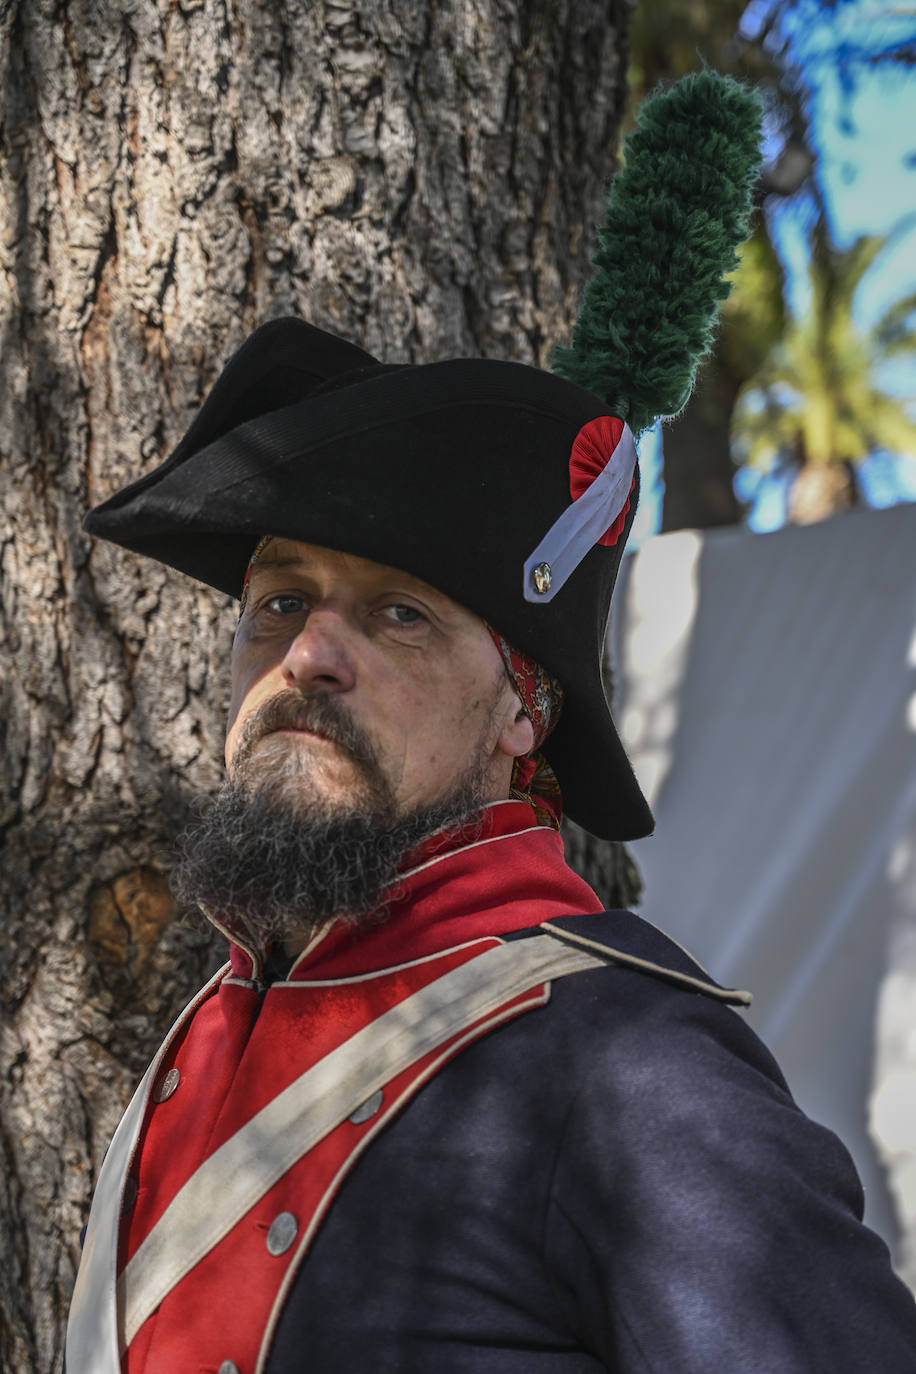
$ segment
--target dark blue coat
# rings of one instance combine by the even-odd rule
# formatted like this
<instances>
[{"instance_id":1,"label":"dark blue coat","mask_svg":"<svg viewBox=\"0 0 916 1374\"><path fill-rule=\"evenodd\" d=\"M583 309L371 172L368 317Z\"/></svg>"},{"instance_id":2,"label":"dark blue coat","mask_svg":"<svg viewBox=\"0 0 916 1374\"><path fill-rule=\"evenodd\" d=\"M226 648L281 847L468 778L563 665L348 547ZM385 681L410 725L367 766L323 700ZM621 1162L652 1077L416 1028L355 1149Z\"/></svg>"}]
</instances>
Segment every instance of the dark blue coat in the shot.
<instances>
[{"instance_id":1,"label":"dark blue coat","mask_svg":"<svg viewBox=\"0 0 916 1374\"><path fill-rule=\"evenodd\" d=\"M892 1272L884 1243L861 1224L863 1194L849 1155L834 1135L799 1112L771 1055L735 1010L652 972L611 964L555 981L550 1002L483 1037L440 1071L387 1127L347 1177L295 1280L277 1329L267 1369L276 1374L597 1374L916 1374L916 1302ZM701 970L661 933L625 912L564 919L566 932L627 949L634 957L703 977Z\"/></svg>"}]
</instances>

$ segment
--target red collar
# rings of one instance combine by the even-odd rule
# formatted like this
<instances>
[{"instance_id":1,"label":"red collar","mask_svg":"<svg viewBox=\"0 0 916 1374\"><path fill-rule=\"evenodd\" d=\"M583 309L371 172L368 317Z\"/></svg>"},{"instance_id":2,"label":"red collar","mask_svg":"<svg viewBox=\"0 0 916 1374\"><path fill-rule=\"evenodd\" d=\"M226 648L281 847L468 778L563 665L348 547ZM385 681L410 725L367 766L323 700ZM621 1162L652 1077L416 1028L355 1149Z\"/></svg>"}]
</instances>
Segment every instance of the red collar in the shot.
<instances>
[{"instance_id":1,"label":"red collar","mask_svg":"<svg viewBox=\"0 0 916 1374\"><path fill-rule=\"evenodd\" d=\"M601 911L603 905L591 888L566 865L560 833L535 822L530 804L511 800L493 803L484 810L482 823L433 837L413 855L384 917L377 926L353 928L335 919L314 936L286 977L303 981L324 981L374 971L423 957L486 935L498 935L532 926L555 916ZM230 951L233 971L237 976L252 977L252 956L234 943Z\"/></svg>"}]
</instances>

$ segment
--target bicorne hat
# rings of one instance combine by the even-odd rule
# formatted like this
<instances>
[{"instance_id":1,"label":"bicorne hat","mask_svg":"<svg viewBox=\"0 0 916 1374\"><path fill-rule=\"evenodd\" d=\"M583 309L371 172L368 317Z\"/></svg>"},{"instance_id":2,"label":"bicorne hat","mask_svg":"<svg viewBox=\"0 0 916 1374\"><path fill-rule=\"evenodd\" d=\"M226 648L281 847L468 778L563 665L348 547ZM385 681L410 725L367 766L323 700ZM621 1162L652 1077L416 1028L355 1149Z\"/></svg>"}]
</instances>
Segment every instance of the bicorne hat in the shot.
<instances>
[{"instance_id":1,"label":"bicorne hat","mask_svg":"<svg viewBox=\"0 0 916 1374\"><path fill-rule=\"evenodd\" d=\"M162 465L89 512L86 530L163 562L237 597L251 554L263 535L281 536L344 551L412 573L471 609L561 682L565 695L561 718L541 748L558 776L569 817L600 838L626 840L649 834L653 821L614 727L603 682L602 663L611 596L639 494L633 434L687 401L699 357L710 343L713 320L746 225L759 154L760 103L752 93L713 72L702 72L649 99L627 144L625 168L614 182L571 348L557 351L553 373L507 361L460 359L421 365L384 365L359 348L295 318L276 319L257 329L228 363L180 445Z\"/></svg>"},{"instance_id":2,"label":"bicorne hat","mask_svg":"<svg viewBox=\"0 0 916 1374\"><path fill-rule=\"evenodd\" d=\"M600 544L607 520L561 587L563 556L547 553L524 571L548 533L571 504L570 458L600 445L605 402L573 383L530 366L484 359L460 359L422 365L384 366L360 349L297 318L280 318L259 327L229 361L185 437L167 461L90 512L86 530L169 565L237 597L252 550L265 533L340 550L412 573L481 616L564 685L564 704L558 725L542 746L561 783L565 809L574 820L600 837L626 839L649 833L653 821L614 728L602 679L601 662L612 591L637 500L632 464L626 474L617 537Z\"/></svg>"}]
</instances>

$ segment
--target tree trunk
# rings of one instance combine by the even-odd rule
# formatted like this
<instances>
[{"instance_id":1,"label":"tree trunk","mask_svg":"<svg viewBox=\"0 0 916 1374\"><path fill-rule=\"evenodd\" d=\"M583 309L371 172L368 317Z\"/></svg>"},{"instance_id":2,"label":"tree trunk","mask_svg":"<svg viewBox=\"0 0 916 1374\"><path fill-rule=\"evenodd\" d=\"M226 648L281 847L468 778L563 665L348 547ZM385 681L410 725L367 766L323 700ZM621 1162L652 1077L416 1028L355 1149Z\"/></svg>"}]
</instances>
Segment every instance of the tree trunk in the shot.
<instances>
[{"instance_id":1,"label":"tree trunk","mask_svg":"<svg viewBox=\"0 0 916 1374\"><path fill-rule=\"evenodd\" d=\"M852 509L858 504L858 489L853 465L848 462L830 463L805 463L798 468L790 486L788 501L788 518L794 524L811 524Z\"/></svg>"},{"instance_id":2,"label":"tree trunk","mask_svg":"<svg viewBox=\"0 0 916 1374\"><path fill-rule=\"evenodd\" d=\"M735 466L731 456L730 437L731 419L740 384L715 351L702 366L696 388L685 409L663 432L664 464L664 490L661 524L662 532L688 528L703 528L740 523L741 511L733 486Z\"/></svg>"},{"instance_id":3,"label":"tree trunk","mask_svg":"<svg viewBox=\"0 0 916 1374\"><path fill-rule=\"evenodd\" d=\"M0 312L5 383L1 391L3 766L0 799L4 884L0 1136L0 1367L8 1374L57 1369L78 1244L100 1158L132 1087L172 1016L223 954L205 928L177 919L166 881L169 850L194 801L218 785L233 610L224 597L81 533L84 510L161 460L183 431L224 359L259 321L296 312L394 361L476 353L545 363L552 343L567 333L612 164L624 96L626 0L478 3L328 0L188 0L77 5L68 0L9 0L0 11L0 259L6 287Z\"/></svg>"}]
</instances>

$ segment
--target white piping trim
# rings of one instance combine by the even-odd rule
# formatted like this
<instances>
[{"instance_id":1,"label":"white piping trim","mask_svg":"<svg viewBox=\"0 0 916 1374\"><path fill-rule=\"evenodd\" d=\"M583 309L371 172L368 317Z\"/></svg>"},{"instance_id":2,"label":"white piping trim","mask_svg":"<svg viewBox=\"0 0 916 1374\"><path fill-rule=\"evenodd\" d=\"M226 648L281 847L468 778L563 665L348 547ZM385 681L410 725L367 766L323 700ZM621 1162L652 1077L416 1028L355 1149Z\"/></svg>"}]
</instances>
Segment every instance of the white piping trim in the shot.
<instances>
[{"instance_id":1,"label":"white piping trim","mask_svg":"<svg viewBox=\"0 0 916 1374\"><path fill-rule=\"evenodd\" d=\"M335 918L328 918L319 929L315 931L301 951L296 955L291 964L289 972L292 973L298 963L312 954L324 941L333 929L339 924Z\"/></svg>"},{"instance_id":2,"label":"white piping trim","mask_svg":"<svg viewBox=\"0 0 916 1374\"><path fill-rule=\"evenodd\" d=\"M535 985L583 969L603 966L607 961L545 935L496 946L446 974L393 1007L328 1054L272 1100L201 1164L175 1196L117 1280L118 1306L124 1313L120 1350L126 1349L140 1328L178 1282L208 1253L295 1162L375 1091L446 1040ZM99 1374L117 1374L118 1366L109 1361L98 1366ZM80 1374L88 1367L75 1365Z\"/></svg>"},{"instance_id":3,"label":"white piping trim","mask_svg":"<svg viewBox=\"0 0 916 1374\"><path fill-rule=\"evenodd\" d=\"M244 941L238 934L233 932L213 915L203 903L197 903L207 921L225 937L230 944L236 946L249 957L252 963L252 978L256 978L263 965L263 957L248 945Z\"/></svg>"},{"instance_id":4,"label":"white piping trim","mask_svg":"<svg viewBox=\"0 0 916 1374\"><path fill-rule=\"evenodd\" d=\"M667 981L701 991L718 1000L748 1006L752 1003L752 994L744 990L719 987L711 981L705 982L699 978L636 956L566 930L549 922L543 922L541 928L551 933L568 944L604 952L606 964L611 962L661 976ZM693 956L681 946L676 946L694 962Z\"/></svg>"},{"instance_id":5,"label":"white piping trim","mask_svg":"<svg viewBox=\"0 0 916 1374\"><path fill-rule=\"evenodd\" d=\"M322 988L366 982L412 967L416 967L440 958L446 954L484 944L500 937L492 935L475 938L414 959L361 974L333 979L289 980L278 981L271 984L271 990L277 989Z\"/></svg>"},{"instance_id":6,"label":"white piping trim","mask_svg":"<svg viewBox=\"0 0 916 1374\"><path fill-rule=\"evenodd\" d=\"M472 842L459 848L437 856L398 876L399 881L415 875L445 860L474 849L531 833L542 833L546 835L553 835L558 833L552 829L535 823L530 827L509 834L494 836Z\"/></svg>"}]
</instances>

